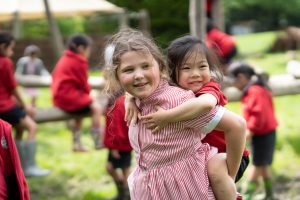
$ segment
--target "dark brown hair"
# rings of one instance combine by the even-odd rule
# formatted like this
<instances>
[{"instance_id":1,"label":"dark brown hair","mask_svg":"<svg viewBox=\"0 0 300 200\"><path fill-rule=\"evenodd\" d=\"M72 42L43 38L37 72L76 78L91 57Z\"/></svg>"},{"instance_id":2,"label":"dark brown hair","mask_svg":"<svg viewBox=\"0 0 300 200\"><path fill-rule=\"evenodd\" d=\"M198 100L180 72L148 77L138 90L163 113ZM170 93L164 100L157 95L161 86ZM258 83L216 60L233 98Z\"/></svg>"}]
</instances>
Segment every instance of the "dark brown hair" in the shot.
<instances>
[{"instance_id":1,"label":"dark brown hair","mask_svg":"<svg viewBox=\"0 0 300 200\"><path fill-rule=\"evenodd\" d=\"M212 77L217 81L221 81L223 76L223 75L219 67L220 65L218 58L214 52L207 47L203 41L196 37L188 35L176 39L172 42L171 43L167 49L167 54L168 62L170 70L170 77L173 82L174 83L178 85L177 74L178 74L178 70L185 62L191 54L194 51L198 51L200 55L201 54L204 54L207 60Z\"/></svg>"},{"instance_id":2,"label":"dark brown hair","mask_svg":"<svg viewBox=\"0 0 300 200\"><path fill-rule=\"evenodd\" d=\"M0 45L4 44L4 49L1 49L0 47L0 55L4 55L4 52L3 52L14 40L14 38L11 33L5 31L1 31L0 34Z\"/></svg>"}]
</instances>

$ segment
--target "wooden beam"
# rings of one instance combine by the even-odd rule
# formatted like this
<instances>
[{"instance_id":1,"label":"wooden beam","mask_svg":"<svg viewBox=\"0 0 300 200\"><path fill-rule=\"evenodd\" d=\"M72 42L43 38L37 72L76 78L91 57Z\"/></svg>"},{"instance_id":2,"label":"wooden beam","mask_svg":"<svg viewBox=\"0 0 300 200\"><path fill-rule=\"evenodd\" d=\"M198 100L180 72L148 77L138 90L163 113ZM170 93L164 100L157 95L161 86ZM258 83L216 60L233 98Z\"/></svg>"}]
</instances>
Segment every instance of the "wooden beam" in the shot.
<instances>
[{"instance_id":1,"label":"wooden beam","mask_svg":"<svg viewBox=\"0 0 300 200\"><path fill-rule=\"evenodd\" d=\"M50 76L44 76L28 75L24 76L16 75L17 83L18 81L19 85L26 87L50 87L52 81L52 77ZM102 90L104 87L105 82L103 77L89 77L88 81L90 85L93 89L98 89Z\"/></svg>"},{"instance_id":2,"label":"wooden beam","mask_svg":"<svg viewBox=\"0 0 300 200\"><path fill-rule=\"evenodd\" d=\"M189 21L190 31L191 35L195 36L199 38L204 41L206 37L206 0L190 0L189 3Z\"/></svg>"},{"instance_id":3,"label":"wooden beam","mask_svg":"<svg viewBox=\"0 0 300 200\"><path fill-rule=\"evenodd\" d=\"M287 95L300 94L300 79L295 79L294 76L286 74L287 75L274 75L269 78L269 84L271 88L274 97L275 96L282 96ZM227 96L229 101L239 101L241 97L241 92L237 89L233 87L228 87L224 89L225 96L226 95Z\"/></svg>"},{"instance_id":4,"label":"wooden beam","mask_svg":"<svg viewBox=\"0 0 300 200\"><path fill-rule=\"evenodd\" d=\"M287 74L283 74L285 75L275 75L270 77L269 80L269 84L272 90L274 96L279 96L296 94L300 94L300 79L296 79L293 75ZM43 76L45 77L37 76L16 76L17 80L21 86L32 87L50 87L51 83L51 76ZM229 101L237 101L239 100L241 95L240 91L233 87L228 87L224 89L224 93L228 96ZM105 82L103 77L90 77L89 79L89 83L93 89L96 89L103 90L105 85Z\"/></svg>"},{"instance_id":5,"label":"wooden beam","mask_svg":"<svg viewBox=\"0 0 300 200\"><path fill-rule=\"evenodd\" d=\"M53 108L37 108L35 112L36 113L33 118L36 123L54 122L57 121L64 121L76 118L83 117L90 117L91 115L90 113L82 114L77 114L77 115L65 112L62 110L56 107L51 107Z\"/></svg>"}]
</instances>

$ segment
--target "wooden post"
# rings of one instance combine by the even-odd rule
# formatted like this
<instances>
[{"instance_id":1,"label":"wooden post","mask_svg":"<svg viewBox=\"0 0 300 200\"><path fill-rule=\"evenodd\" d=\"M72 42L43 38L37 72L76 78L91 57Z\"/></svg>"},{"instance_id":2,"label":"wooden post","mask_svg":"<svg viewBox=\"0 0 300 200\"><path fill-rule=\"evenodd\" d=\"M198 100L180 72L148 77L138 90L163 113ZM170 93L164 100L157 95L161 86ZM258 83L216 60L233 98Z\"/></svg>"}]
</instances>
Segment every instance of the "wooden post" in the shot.
<instances>
[{"instance_id":1,"label":"wooden post","mask_svg":"<svg viewBox=\"0 0 300 200\"><path fill-rule=\"evenodd\" d=\"M125 28L129 26L128 24L129 24L128 14L126 10L122 13L120 14L119 15L119 29Z\"/></svg>"},{"instance_id":2,"label":"wooden post","mask_svg":"<svg viewBox=\"0 0 300 200\"><path fill-rule=\"evenodd\" d=\"M214 0L212 6L212 18L214 22L219 29L223 31L225 31L224 16L223 9L222 0Z\"/></svg>"},{"instance_id":3,"label":"wooden post","mask_svg":"<svg viewBox=\"0 0 300 200\"><path fill-rule=\"evenodd\" d=\"M15 39L20 39L22 36L22 23L20 18L20 14L19 11L17 11L14 13L13 24L13 35Z\"/></svg>"},{"instance_id":4,"label":"wooden post","mask_svg":"<svg viewBox=\"0 0 300 200\"><path fill-rule=\"evenodd\" d=\"M190 31L191 35L198 37L203 40L205 40L206 34L206 0L190 0L189 3L189 11Z\"/></svg>"},{"instance_id":5,"label":"wooden post","mask_svg":"<svg viewBox=\"0 0 300 200\"><path fill-rule=\"evenodd\" d=\"M44 0L45 10L48 22L48 25L50 30L52 42L54 46L54 49L57 60L61 55L63 51L64 50L62 37L59 29L54 18L53 18L48 2L48 0Z\"/></svg>"},{"instance_id":6,"label":"wooden post","mask_svg":"<svg viewBox=\"0 0 300 200\"><path fill-rule=\"evenodd\" d=\"M151 35L150 22L149 14L147 10L143 9L139 11L139 28L145 33L149 35Z\"/></svg>"}]
</instances>

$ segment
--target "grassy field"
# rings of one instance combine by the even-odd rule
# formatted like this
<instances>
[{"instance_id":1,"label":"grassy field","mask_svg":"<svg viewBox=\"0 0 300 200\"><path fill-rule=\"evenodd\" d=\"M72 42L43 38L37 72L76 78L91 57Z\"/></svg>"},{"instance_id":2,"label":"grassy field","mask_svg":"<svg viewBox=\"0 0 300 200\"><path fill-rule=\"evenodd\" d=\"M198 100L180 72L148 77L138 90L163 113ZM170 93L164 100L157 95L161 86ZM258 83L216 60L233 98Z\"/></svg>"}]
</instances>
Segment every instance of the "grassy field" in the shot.
<instances>
[{"instance_id":1,"label":"grassy field","mask_svg":"<svg viewBox=\"0 0 300 200\"><path fill-rule=\"evenodd\" d=\"M105 170L105 165L107 153L105 149L98 151L93 150L88 153L73 153L71 150L71 133L67 130L64 122L57 122L53 123L40 124L38 136L39 145L38 156L38 165L52 170L52 174L45 178L28 178L28 182L33 200L61 200L65 199L80 200L99 200L106 199L115 195L116 191L111 179L107 174ZM273 169L276 179L280 182L290 182L297 176L299 176L300 162L300 143L299 126L300 95L292 95L294 96L275 97L275 103L277 114L280 124L278 131L275 159ZM274 54L266 53L276 36L276 33L270 32L241 36L237 37L240 54L239 57L264 69L271 74L280 74L285 73L285 68L286 58L284 53L278 53ZM49 91L43 88L37 104L42 107L51 107ZM88 118L84 120L84 143L92 148L92 141L88 134L90 122ZM227 106L231 110L240 113L239 102L232 102ZM287 194L286 198L295 199L294 187L286 188ZM243 185L245 179L244 177L239 185Z\"/></svg>"}]
</instances>

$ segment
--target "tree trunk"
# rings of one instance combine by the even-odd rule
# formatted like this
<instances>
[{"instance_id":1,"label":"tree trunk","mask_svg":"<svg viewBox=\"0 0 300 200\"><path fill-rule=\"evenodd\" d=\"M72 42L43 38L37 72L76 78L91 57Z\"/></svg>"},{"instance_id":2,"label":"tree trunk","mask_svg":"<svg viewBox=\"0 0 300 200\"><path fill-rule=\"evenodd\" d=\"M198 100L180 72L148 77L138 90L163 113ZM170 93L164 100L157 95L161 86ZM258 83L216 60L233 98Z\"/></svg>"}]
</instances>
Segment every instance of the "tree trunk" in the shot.
<instances>
[{"instance_id":1,"label":"tree trunk","mask_svg":"<svg viewBox=\"0 0 300 200\"><path fill-rule=\"evenodd\" d=\"M59 29L54 18L53 18L49 5L48 0L44 0L45 10L48 22L49 29L50 29L52 44L54 45L54 49L57 60L61 55L63 51L64 50L62 37Z\"/></svg>"},{"instance_id":2,"label":"tree trunk","mask_svg":"<svg viewBox=\"0 0 300 200\"><path fill-rule=\"evenodd\" d=\"M191 35L198 37L203 40L205 40L206 34L206 0L190 0L189 3L189 17L190 31Z\"/></svg>"}]
</instances>

